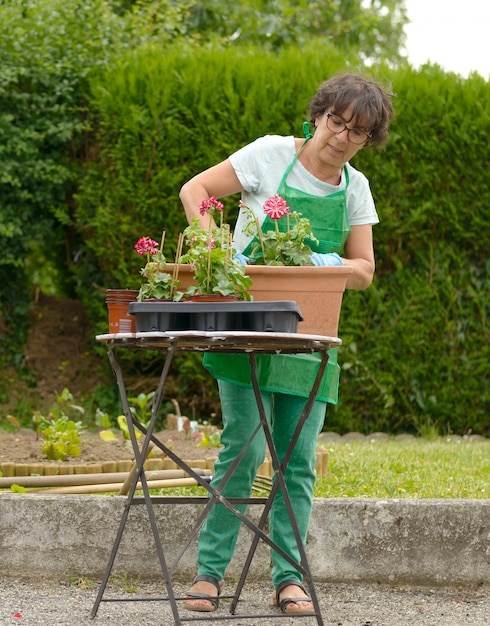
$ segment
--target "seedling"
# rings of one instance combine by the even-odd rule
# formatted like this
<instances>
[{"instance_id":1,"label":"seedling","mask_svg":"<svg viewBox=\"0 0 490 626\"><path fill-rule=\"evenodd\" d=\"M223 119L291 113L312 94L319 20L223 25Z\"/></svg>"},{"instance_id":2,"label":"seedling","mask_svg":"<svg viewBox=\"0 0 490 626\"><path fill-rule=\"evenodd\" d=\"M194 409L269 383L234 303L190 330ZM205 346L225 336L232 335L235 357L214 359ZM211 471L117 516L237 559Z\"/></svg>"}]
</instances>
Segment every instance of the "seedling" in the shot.
<instances>
[{"instance_id":1,"label":"seedling","mask_svg":"<svg viewBox=\"0 0 490 626\"><path fill-rule=\"evenodd\" d=\"M60 461L65 459L69 456L74 457L80 456L81 441L79 435L83 427L81 421L75 422L69 418L65 411L71 409L79 413L84 414L83 408L72 403L73 397L66 387L61 394L57 394L56 399L56 403L52 406L49 414L45 417L36 412L32 419L36 425L36 429L41 436L42 442L42 450L47 459Z\"/></svg>"}]
</instances>

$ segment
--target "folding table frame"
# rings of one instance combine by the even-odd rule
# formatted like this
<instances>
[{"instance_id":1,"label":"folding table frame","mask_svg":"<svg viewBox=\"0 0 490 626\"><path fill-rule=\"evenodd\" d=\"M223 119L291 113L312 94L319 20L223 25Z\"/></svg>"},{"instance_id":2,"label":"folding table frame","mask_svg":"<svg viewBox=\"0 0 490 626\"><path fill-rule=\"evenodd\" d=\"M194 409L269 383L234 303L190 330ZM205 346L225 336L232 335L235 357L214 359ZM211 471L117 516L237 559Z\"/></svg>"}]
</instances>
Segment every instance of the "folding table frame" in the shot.
<instances>
[{"instance_id":1,"label":"folding table frame","mask_svg":"<svg viewBox=\"0 0 490 626\"><path fill-rule=\"evenodd\" d=\"M277 552L302 574L307 583L314 610L310 615L316 617L318 626L324 625L304 546L301 539L293 508L284 479L284 473L304 424L309 415L317 394L328 360L328 350L341 344L338 338L287 333L173 331L99 335L96 339L107 344L109 359L115 374L135 456L136 468L116 537L101 585L90 616L95 618L101 602L135 601L139 599L107 599L103 598L128 518L131 506L145 503L166 588L167 597L151 598L151 600L169 601L176 626L193 621L215 621L219 616L181 617L177 602L183 599L175 596L171 580L171 575L182 556L191 544L212 507L217 503L224 505L252 531L254 535L234 596L224 596L232 599L228 619L274 618L287 617L278 613L273 615L242 615L235 612L258 542L262 540ZM208 352L214 352L247 354L251 368L251 380L261 420L217 487L211 487L208 477L199 474L154 436L154 429L163 398L165 383L174 355L178 352ZM290 354L319 352L321 356L316 377L284 459L279 461L263 405L257 378L256 354ZM123 375L114 350L125 349L167 351L153 402L151 418L147 428L137 421L129 407ZM249 444L261 429L263 429L275 474L273 485L268 498L246 498L224 497L222 491L241 460ZM151 496L145 475L144 463L151 442L162 451L200 485L208 491L208 496L171 497ZM157 525L153 504L194 504L203 503L203 510L173 565L168 566ZM301 562L297 563L278 546L263 530L277 490L281 491L298 547ZM258 523L254 523L236 508L236 504L260 504L264 507ZM142 445L138 445L135 428L144 434ZM143 497L134 495L140 481Z\"/></svg>"}]
</instances>

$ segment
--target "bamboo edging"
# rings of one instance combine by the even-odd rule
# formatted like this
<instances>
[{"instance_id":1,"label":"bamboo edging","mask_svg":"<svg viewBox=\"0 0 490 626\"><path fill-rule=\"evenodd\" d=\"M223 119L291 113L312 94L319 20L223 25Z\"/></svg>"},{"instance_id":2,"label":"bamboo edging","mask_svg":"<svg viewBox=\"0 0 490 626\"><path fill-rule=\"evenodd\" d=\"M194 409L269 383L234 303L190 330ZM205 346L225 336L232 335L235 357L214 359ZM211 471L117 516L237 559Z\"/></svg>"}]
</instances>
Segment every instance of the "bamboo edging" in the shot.
<instances>
[{"instance_id":1,"label":"bamboo edging","mask_svg":"<svg viewBox=\"0 0 490 626\"><path fill-rule=\"evenodd\" d=\"M136 472L136 466L134 461L128 461L123 464L118 462L99 464L92 466L72 466L72 472L60 474L56 471L57 467L45 466L43 475L30 475L27 471L27 467L22 463L22 473L18 474L15 470L17 466L12 463L0 464L0 470L5 475L0 480L0 489L9 489L15 485L29 489L31 493L48 493L48 489L63 487L75 487L118 484L118 495L126 495ZM145 462L145 476L148 481L167 481L162 488L174 486L169 481L186 479L189 475L179 468L177 464L169 459L150 459ZM195 472L201 475L213 475L215 456L201 460L184 460ZM316 455L316 476L326 476L328 463L328 450L318 447ZM258 474L268 477L273 477L273 470L271 461L267 460L259 467ZM102 465L113 468L126 464L127 468L123 471L104 472ZM35 467L38 471L43 468L39 465ZM36 492L30 489L41 489ZM157 460L158 464L152 462Z\"/></svg>"},{"instance_id":2,"label":"bamboo edging","mask_svg":"<svg viewBox=\"0 0 490 626\"><path fill-rule=\"evenodd\" d=\"M0 478L0 488L10 488L13 484L28 488L38 488L87 486L100 484L121 483L122 486L129 475L134 477L134 473L122 472L117 472L113 473L65 475L33 476ZM145 477L149 480L173 480L188 477L184 470L170 469L169 470L145 471ZM211 471L198 468L192 469L200 475L211 475Z\"/></svg>"},{"instance_id":3,"label":"bamboo edging","mask_svg":"<svg viewBox=\"0 0 490 626\"><path fill-rule=\"evenodd\" d=\"M31 490L30 493L39 494L87 494L112 492L121 490L123 483L102 483L104 484L85 485L34 490ZM178 478L174 479L146 481L149 489L156 489L173 488L187 486L195 486L199 483L193 478ZM141 491L143 485L138 481L136 488Z\"/></svg>"}]
</instances>

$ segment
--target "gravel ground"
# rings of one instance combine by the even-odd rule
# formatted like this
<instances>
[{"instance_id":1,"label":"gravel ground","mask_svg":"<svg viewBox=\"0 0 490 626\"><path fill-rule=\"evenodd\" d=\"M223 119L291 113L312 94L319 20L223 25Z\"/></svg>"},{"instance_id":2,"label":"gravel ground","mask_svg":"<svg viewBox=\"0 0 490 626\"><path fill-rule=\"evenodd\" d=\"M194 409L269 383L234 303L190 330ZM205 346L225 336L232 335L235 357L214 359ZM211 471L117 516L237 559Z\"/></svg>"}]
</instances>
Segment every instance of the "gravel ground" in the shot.
<instances>
[{"instance_id":1,"label":"gravel ground","mask_svg":"<svg viewBox=\"0 0 490 626\"><path fill-rule=\"evenodd\" d=\"M487 626L490 622L490 588L482 588L474 590L414 588L337 584L316 584L324 626ZM91 620L90 615L97 593L97 585L85 587L85 581L40 581L0 578L0 626L47 626L171 626L175 623L168 602L102 602L95 619ZM183 623L234 626L259 626L280 625L312 626L318 623L315 618L297 618L283 617L275 620L272 615L280 616L279 610L272 607L270 585L246 583L236 615L232 620L229 615L229 601L223 600L218 611L212 614L194 613L182 610L180 619ZM104 598L140 598L162 594L162 584L137 583L137 593L127 593L129 580L107 585ZM182 595L186 587L175 584L175 594ZM239 614L253 615L249 619L239 618Z\"/></svg>"}]
</instances>

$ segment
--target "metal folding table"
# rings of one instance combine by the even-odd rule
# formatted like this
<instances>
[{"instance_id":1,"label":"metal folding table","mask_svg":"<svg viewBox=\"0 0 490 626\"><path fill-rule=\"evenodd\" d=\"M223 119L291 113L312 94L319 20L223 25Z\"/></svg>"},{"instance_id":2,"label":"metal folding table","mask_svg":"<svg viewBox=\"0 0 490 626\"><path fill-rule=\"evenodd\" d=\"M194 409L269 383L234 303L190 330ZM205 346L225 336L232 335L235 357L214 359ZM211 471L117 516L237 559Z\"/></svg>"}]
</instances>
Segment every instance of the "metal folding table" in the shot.
<instances>
[{"instance_id":1,"label":"metal folding table","mask_svg":"<svg viewBox=\"0 0 490 626\"><path fill-rule=\"evenodd\" d=\"M212 507L217 503L224 505L250 529L254 536L234 596L223 596L231 599L229 619L240 619L272 617L287 617L278 613L273 615L249 616L235 612L255 551L260 539L275 550L302 574L308 587L314 610L310 615L316 617L317 625L324 626L304 546L301 540L293 508L284 479L284 473L304 424L309 415L317 394L328 360L328 350L341 344L338 338L290 333L260 332L237 332L169 331L165 332L126 333L99 335L96 339L107 344L109 359L115 374L135 456L136 468L116 537L101 585L90 616L95 618L101 602L130 601L136 600L104 599L104 595L131 508L135 505L146 504L147 511L168 596L155 599L169 601L176 626L193 621L211 621L217 619L216 614L202 614L188 618L180 615L177 602L183 599L175 597L171 577L180 559L194 539ZM165 383L174 355L178 352L209 352L214 352L247 354L251 369L251 384L254 390L260 417L260 422L216 488L211 487L208 477L199 474L154 436L154 429L163 398ZM284 459L280 463L262 402L257 376L256 354L276 354L321 353L316 377ZM147 428L136 419L130 410L122 371L115 353L119 349L146 350L167 352L154 396L151 417ZM268 497L235 498L222 496L222 491L238 465L250 443L260 430L264 432L275 474L275 479ZM151 496L143 467L150 443L160 449L183 470L208 492L207 496L189 496L175 497ZM158 504L193 504L197 502L204 504L203 510L191 531L174 564L168 566L157 525L153 505ZM295 562L263 531L277 490L282 493L300 555L300 563ZM258 522L253 522L236 508L236 504L261 504L263 511ZM142 444L138 445L136 429L143 433ZM143 497L134 495L139 481Z\"/></svg>"}]
</instances>

